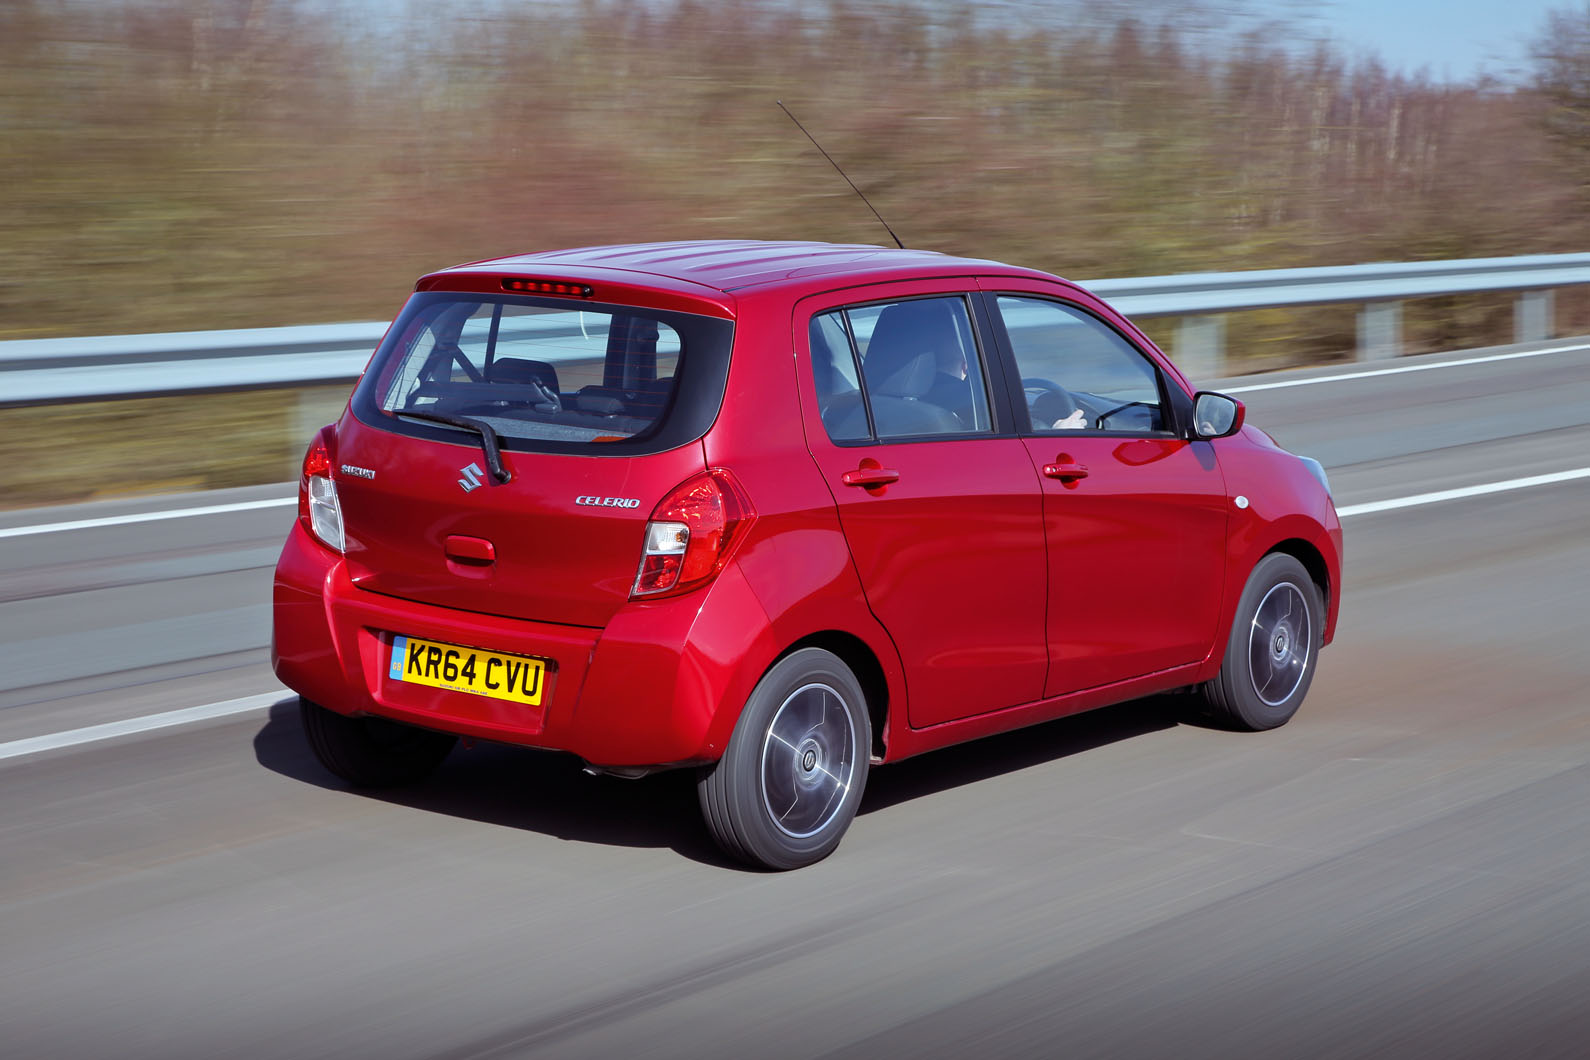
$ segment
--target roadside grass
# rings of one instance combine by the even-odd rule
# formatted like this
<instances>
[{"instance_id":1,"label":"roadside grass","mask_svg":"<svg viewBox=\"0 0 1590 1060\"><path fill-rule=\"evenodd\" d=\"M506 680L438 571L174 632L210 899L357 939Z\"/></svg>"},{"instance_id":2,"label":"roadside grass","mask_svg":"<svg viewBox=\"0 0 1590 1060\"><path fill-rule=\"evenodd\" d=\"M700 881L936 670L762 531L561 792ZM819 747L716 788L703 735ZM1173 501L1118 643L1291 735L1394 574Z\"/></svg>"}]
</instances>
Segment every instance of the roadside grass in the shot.
<instances>
[{"instance_id":1,"label":"roadside grass","mask_svg":"<svg viewBox=\"0 0 1590 1060\"><path fill-rule=\"evenodd\" d=\"M336 419L347 401L348 385L297 390L286 389L123 400L0 410L0 507L11 508L70 503L123 496L224 488L292 480L298 476L303 453L315 429Z\"/></svg>"}]
</instances>

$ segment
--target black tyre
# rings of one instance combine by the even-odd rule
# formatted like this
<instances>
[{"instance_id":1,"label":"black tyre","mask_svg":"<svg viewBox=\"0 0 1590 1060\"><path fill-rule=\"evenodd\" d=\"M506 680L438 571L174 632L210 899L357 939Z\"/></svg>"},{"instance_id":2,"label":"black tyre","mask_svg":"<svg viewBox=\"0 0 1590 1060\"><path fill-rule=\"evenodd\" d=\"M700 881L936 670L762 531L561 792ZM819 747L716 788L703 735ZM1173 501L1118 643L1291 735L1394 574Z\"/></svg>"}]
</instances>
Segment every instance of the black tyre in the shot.
<instances>
[{"instance_id":1,"label":"black tyre","mask_svg":"<svg viewBox=\"0 0 1590 1060\"><path fill-rule=\"evenodd\" d=\"M855 676L839 658L821 649L807 647L784 657L763 676L748 700L722 759L698 779L698 794L707 826L720 847L733 858L767 868L785 870L812 864L833 852L853 819L865 785L870 759L871 733L865 696Z\"/></svg>"},{"instance_id":2,"label":"black tyre","mask_svg":"<svg viewBox=\"0 0 1590 1060\"><path fill-rule=\"evenodd\" d=\"M1222 666L1217 677L1203 686L1203 698L1210 713L1220 722L1234 728L1252 731L1271 729L1286 723L1303 703L1314 673L1324 624L1319 591L1300 562L1287 554L1271 553L1254 567L1239 601Z\"/></svg>"},{"instance_id":3,"label":"black tyre","mask_svg":"<svg viewBox=\"0 0 1590 1060\"><path fill-rule=\"evenodd\" d=\"M397 786L417 782L434 771L457 743L457 736L425 730L380 718L344 716L301 697L301 721L310 746L320 763L335 775L357 786L375 788Z\"/></svg>"}]
</instances>

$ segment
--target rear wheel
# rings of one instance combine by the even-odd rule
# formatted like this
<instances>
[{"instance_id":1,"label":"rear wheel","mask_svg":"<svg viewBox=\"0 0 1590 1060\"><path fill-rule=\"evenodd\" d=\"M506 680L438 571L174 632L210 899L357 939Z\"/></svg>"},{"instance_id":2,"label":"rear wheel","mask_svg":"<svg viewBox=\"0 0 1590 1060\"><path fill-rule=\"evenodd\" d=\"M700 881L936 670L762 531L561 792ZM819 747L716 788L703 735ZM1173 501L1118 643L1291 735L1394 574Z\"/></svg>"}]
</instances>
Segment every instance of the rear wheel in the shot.
<instances>
[{"instance_id":1,"label":"rear wheel","mask_svg":"<svg viewBox=\"0 0 1590 1060\"><path fill-rule=\"evenodd\" d=\"M434 771L456 744L457 736L421 729L385 719L369 717L348 717L301 698L301 721L311 749L324 767L342 779L361 787L391 787L417 782Z\"/></svg>"},{"instance_id":2,"label":"rear wheel","mask_svg":"<svg viewBox=\"0 0 1590 1060\"><path fill-rule=\"evenodd\" d=\"M784 657L766 673L750 696L722 759L699 778L698 793L707 826L722 849L734 858L771 869L792 869L813 863L833 852L853 819L865 784L870 758L871 736L865 697L855 676L839 658L821 649L807 647Z\"/></svg>"},{"instance_id":3,"label":"rear wheel","mask_svg":"<svg viewBox=\"0 0 1590 1060\"><path fill-rule=\"evenodd\" d=\"M1271 553L1256 565L1240 598L1220 673L1203 687L1204 701L1215 718L1235 728L1256 731L1278 727L1288 721L1301 705L1313 678L1323 625L1319 591L1300 562L1287 554Z\"/></svg>"}]
</instances>

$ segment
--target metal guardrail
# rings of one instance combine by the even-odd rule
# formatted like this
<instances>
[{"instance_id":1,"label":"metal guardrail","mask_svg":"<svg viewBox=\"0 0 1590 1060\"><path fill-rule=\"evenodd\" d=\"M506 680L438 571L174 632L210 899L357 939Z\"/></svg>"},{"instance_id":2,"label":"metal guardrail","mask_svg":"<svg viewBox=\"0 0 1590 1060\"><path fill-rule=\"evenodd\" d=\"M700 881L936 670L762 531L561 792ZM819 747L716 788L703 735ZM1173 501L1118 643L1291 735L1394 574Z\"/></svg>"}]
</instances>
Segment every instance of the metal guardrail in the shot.
<instances>
[{"instance_id":1,"label":"metal guardrail","mask_svg":"<svg viewBox=\"0 0 1590 1060\"><path fill-rule=\"evenodd\" d=\"M1339 303L1360 303L1505 290L1539 290L1590 283L1590 253L1581 253L1403 263L1380 263L1335 267L1193 274L1137 279L1105 279L1082 284L1131 316L1146 317L1212 313Z\"/></svg>"},{"instance_id":2,"label":"metal guardrail","mask_svg":"<svg viewBox=\"0 0 1590 1060\"><path fill-rule=\"evenodd\" d=\"M1551 337L1554 288L1590 284L1590 254L1582 253L1404 263L1378 263L1353 266L1195 274L1139 279L1107 279L1083 284L1131 318L1183 316L1173 353L1178 365L1192 377L1223 375L1223 321L1220 314L1270 308L1349 303L1362 304L1358 324L1358 359L1386 359L1401 353L1401 301L1406 299L1503 291L1519 291L1515 306L1515 342L1537 341Z\"/></svg>"},{"instance_id":3,"label":"metal guardrail","mask_svg":"<svg viewBox=\"0 0 1590 1060\"><path fill-rule=\"evenodd\" d=\"M389 325L380 322L275 328L8 341L0 343L0 407L196 392L299 386L353 381L361 372Z\"/></svg>"},{"instance_id":4,"label":"metal guardrail","mask_svg":"<svg viewBox=\"0 0 1590 1060\"><path fill-rule=\"evenodd\" d=\"M1259 309L1347 303L1360 303L1359 359L1380 359L1400 353L1400 305L1401 299L1516 290L1515 339L1529 341L1551 337L1552 289L1590 283L1590 253L1199 274L1083 281L1083 285L1132 318L1183 317L1173 353L1183 370L1195 377L1221 375L1224 313ZM158 395L352 382L359 375L387 328L386 321L261 329L0 341L0 407Z\"/></svg>"}]
</instances>

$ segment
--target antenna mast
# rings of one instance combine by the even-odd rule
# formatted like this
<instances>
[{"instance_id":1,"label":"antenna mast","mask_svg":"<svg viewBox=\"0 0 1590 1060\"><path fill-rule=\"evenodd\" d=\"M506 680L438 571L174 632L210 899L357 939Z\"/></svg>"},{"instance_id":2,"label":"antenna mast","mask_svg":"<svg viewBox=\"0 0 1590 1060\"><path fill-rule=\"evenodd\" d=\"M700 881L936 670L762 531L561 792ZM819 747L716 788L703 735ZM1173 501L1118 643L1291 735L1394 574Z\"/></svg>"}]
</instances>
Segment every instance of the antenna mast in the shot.
<instances>
[{"instance_id":1,"label":"antenna mast","mask_svg":"<svg viewBox=\"0 0 1590 1060\"><path fill-rule=\"evenodd\" d=\"M777 104L817 148L855 192L883 226L900 249L905 249L903 243L867 198L837 163L780 100L775 100Z\"/></svg>"}]
</instances>

